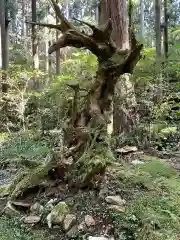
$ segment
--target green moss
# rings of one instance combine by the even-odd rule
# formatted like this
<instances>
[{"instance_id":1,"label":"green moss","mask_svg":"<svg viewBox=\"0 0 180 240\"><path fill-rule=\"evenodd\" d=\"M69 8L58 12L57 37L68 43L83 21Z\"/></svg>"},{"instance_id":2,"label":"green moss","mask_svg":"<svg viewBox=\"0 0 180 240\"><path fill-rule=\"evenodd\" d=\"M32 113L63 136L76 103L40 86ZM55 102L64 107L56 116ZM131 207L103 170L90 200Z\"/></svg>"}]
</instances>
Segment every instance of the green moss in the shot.
<instances>
[{"instance_id":1,"label":"green moss","mask_svg":"<svg viewBox=\"0 0 180 240\"><path fill-rule=\"evenodd\" d=\"M155 160L157 161L154 161L144 164L138 166L138 168L139 168L145 172L147 172L151 174L151 176L156 178L157 177L163 176L166 177L170 177L177 174L176 170L172 168L169 164L161 161Z\"/></svg>"},{"instance_id":2,"label":"green moss","mask_svg":"<svg viewBox=\"0 0 180 240\"><path fill-rule=\"evenodd\" d=\"M119 187L122 191L124 189L128 192L126 208L126 212L120 214L111 210L109 213L115 224L116 235L117 239L152 240L172 240L178 239L177 236L179 234L180 224L180 183L179 174L167 164L160 161L155 160L143 165L133 168L122 167L117 173L117 178L120 178Z\"/></svg>"},{"instance_id":3,"label":"green moss","mask_svg":"<svg viewBox=\"0 0 180 240\"><path fill-rule=\"evenodd\" d=\"M80 182L84 182L89 176L92 176L104 169L114 161L115 161L115 159L112 153L109 149L105 148L106 149L100 148L99 149L96 145L96 149L88 150L90 151L85 151L84 153L79 159L76 164L75 168L78 172L79 180Z\"/></svg>"},{"instance_id":4,"label":"green moss","mask_svg":"<svg viewBox=\"0 0 180 240\"><path fill-rule=\"evenodd\" d=\"M153 161L156 160L154 161L158 160L157 161L161 160L157 157L149 155L145 155L141 156L141 159L145 161Z\"/></svg>"},{"instance_id":5,"label":"green moss","mask_svg":"<svg viewBox=\"0 0 180 240\"><path fill-rule=\"evenodd\" d=\"M53 208L52 212L57 216L66 214L66 215L69 213L69 209L65 202L61 202L59 203Z\"/></svg>"},{"instance_id":6,"label":"green moss","mask_svg":"<svg viewBox=\"0 0 180 240\"><path fill-rule=\"evenodd\" d=\"M3 185L1 186L0 187L0 197L1 197L5 196L9 194L9 185Z\"/></svg>"},{"instance_id":7,"label":"green moss","mask_svg":"<svg viewBox=\"0 0 180 240\"><path fill-rule=\"evenodd\" d=\"M48 180L48 174L51 169L53 169L54 165L55 164L51 161L47 162L47 163L40 166L36 169L29 171L27 171L20 173L20 175L15 178L10 187L10 194L11 192L10 198L12 199L16 198L21 195L22 195L29 189L31 189L37 186L40 186L42 182L44 182L47 178Z\"/></svg>"}]
</instances>

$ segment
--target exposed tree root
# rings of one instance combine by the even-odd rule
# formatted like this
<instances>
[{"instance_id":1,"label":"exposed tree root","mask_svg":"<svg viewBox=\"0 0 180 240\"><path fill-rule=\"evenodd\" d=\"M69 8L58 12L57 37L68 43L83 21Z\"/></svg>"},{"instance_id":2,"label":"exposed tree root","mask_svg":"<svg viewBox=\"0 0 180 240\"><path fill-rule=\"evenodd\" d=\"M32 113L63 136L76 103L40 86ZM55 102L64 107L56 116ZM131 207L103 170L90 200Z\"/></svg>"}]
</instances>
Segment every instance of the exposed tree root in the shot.
<instances>
[{"instance_id":1,"label":"exposed tree root","mask_svg":"<svg viewBox=\"0 0 180 240\"><path fill-rule=\"evenodd\" d=\"M25 171L21 173L17 176L15 178L10 186L9 191L10 195L9 196L10 199L15 199L20 198L26 194L29 190L33 191L33 189L39 190L40 189L48 187L51 184L52 180L60 178L64 178L65 174L65 173L70 165L72 164L72 160L63 158L61 152L55 152L50 160L48 161L44 164L35 169L27 171Z\"/></svg>"}]
</instances>

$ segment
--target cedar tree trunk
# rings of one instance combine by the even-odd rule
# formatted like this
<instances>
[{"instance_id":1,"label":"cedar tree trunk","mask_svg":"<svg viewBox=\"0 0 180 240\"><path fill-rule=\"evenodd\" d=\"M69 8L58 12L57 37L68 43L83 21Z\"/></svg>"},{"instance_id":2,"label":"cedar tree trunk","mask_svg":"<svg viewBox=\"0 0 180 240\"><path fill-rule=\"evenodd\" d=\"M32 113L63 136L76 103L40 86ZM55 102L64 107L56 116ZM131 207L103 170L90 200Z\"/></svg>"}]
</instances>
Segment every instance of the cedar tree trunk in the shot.
<instances>
[{"instance_id":1,"label":"cedar tree trunk","mask_svg":"<svg viewBox=\"0 0 180 240\"><path fill-rule=\"evenodd\" d=\"M129 134L132 130L134 126L137 119L136 108L136 100L135 95L134 88L131 77L126 74L123 76L123 80L121 79L116 86L115 91L113 111L113 134L117 136L122 133ZM118 47L122 49L130 49L130 44L129 33L133 30L129 28L131 28L132 22L132 3L133 2L129 1L129 27L128 24L128 15L127 8L125 0L102 0L100 3L100 23L102 24L108 21L109 17L111 19L113 31L112 29L112 38L116 45Z\"/></svg>"},{"instance_id":2,"label":"cedar tree trunk","mask_svg":"<svg viewBox=\"0 0 180 240\"><path fill-rule=\"evenodd\" d=\"M0 3L0 26L1 32L0 30L1 36L1 42L0 40L1 46L1 66L3 71L7 71L8 65L8 23L9 25L7 10L6 4L6 0L1 0ZM4 72L2 74L2 92L7 93L8 89L7 78L7 74L8 73Z\"/></svg>"}]
</instances>

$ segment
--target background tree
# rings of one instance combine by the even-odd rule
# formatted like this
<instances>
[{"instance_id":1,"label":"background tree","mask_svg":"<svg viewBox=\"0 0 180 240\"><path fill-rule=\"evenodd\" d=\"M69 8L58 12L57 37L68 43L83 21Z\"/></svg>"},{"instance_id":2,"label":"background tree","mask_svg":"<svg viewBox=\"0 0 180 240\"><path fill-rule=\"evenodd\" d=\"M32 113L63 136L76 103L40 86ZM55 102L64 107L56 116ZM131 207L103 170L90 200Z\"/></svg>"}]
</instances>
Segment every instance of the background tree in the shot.
<instances>
[{"instance_id":1,"label":"background tree","mask_svg":"<svg viewBox=\"0 0 180 240\"><path fill-rule=\"evenodd\" d=\"M60 50L59 48L56 52L56 74L59 75L60 73ZM57 30L56 31L56 40L58 40L59 36L59 34ZM58 25L58 20L59 22L58 17L58 16L56 16L56 25ZM58 1L55 2L58 4Z\"/></svg>"},{"instance_id":2,"label":"background tree","mask_svg":"<svg viewBox=\"0 0 180 240\"><path fill-rule=\"evenodd\" d=\"M136 102L134 90L134 87L129 77L130 76L125 75L116 86L116 96L114 100L114 117L113 122L114 134L117 135L123 132L130 132L135 123L136 116L135 112L133 112L136 107ZM130 45L129 44L130 38L129 40L128 21L128 15L127 10L126 1L122 0L113 0L109 1L107 0L105 1L101 1L101 14L100 21L104 23L108 18L112 18L112 24L113 28L112 37L114 41L119 48L125 49L129 49Z\"/></svg>"},{"instance_id":3,"label":"background tree","mask_svg":"<svg viewBox=\"0 0 180 240\"><path fill-rule=\"evenodd\" d=\"M32 48L33 62L33 66L34 70L38 70L39 68L39 61L38 44L38 38L37 27L33 25L32 26ZM36 4L36 0L32 0L31 4L32 10L32 22L36 22L37 20ZM36 75L34 78L34 89L38 89L39 87L39 85L38 80Z\"/></svg>"},{"instance_id":4,"label":"background tree","mask_svg":"<svg viewBox=\"0 0 180 240\"><path fill-rule=\"evenodd\" d=\"M167 4L167 0L164 0L164 51L165 57L167 60L168 56L168 11Z\"/></svg>"},{"instance_id":5,"label":"background tree","mask_svg":"<svg viewBox=\"0 0 180 240\"><path fill-rule=\"evenodd\" d=\"M142 39L144 36L144 0L140 0L140 32Z\"/></svg>"},{"instance_id":6,"label":"background tree","mask_svg":"<svg viewBox=\"0 0 180 240\"><path fill-rule=\"evenodd\" d=\"M161 9L160 0L155 0L155 26L156 42L156 52L158 57L162 56L161 55L161 39L162 41L161 34Z\"/></svg>"},{"instance_id":7,"label":"background tree","mask_svg":"<svg viewBox=\"0 0 180 240\"><path fill-rule=\"evenodd\" d=\"M7 4L6 0L2 0L0 4L0 17L1 35L1 61L2 69L3 71L7 71L8 65L8 25L9 25ZM4 72L2 74L2 92L6 93L8 90L7 78L7 74L8 73Z\"/></svg>"}]
</instances>

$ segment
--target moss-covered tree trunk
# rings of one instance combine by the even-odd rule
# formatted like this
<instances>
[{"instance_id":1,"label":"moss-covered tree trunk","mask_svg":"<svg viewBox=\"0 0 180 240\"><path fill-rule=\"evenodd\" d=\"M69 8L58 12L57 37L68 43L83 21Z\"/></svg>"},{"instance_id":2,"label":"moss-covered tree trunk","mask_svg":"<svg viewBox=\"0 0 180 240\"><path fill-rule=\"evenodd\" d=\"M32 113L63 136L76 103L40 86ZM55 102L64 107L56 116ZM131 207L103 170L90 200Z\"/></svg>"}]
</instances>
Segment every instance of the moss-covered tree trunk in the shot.
<instances>
[{"instance_id":1,"label":"moss-covered tree trunk","mask_svg":"<svg viewBox=\"0 0 180 240\"><path fill-rule=\"evenodd\" d=\"M123 50L117 47L111 37L112 30L112 24L110 19L104 27L96 27L76 19L78 21L89 26L92 32L91 36L83 32L82 32L73 25L65 18L60 9L54 0L51 0L53 6L60 21L59 25L44 24L31 22L31 24L54 28L60 30L63 34L49 49L50 54L63 47L72 46L79 48L86 48L96 55L98 60L98 69L95 75L94 82L85 100L85 104L82 110L77 111L77 106L74 106L74 111L71 118L66 123L64 128L66 144L68 148L68 152L65 157L67 158L71 156L73 157L74 161L69 170L70 172L70 179L75 176L75 181L80 186L85 185L83 184L89 185L92 181L96 180L96 176L103 173L107 165L113 158L112 154L109 148L107 129L107 124L109 123L109 119L115 86L121 75L125 73L132 73L133 69L140 58L140 53L142 46L137 43L133 35L132 36L132 48L129 50ZM63 163L56 158L52 165L54 170L56 164L58 170L58 163ZM69 85L77 92L80 86L72 84ZM16 187L16 192L20 192L19 188ZM38 181L36 176L36 185ZM30 181L28 177L28 184ZM42 168L40 172L42 173ZM33 181L33 186L35 185Z\"/></svg>"},{"instance_id":2,"label":"moss-covered tree trunk","mask_svg":"<svg viewBox=\"0 0 180 240\"><path fill-rule=\"evenodd\" d=\"M59 25L32 23L30 24L54 28L61 31L62 35L49 49L50 54L64 47L71 46L78 48L86 48L96 55L98 60L98 69L95 76L94 82L86 98L84 108L79 111L74 111L72 118L67 121L64 129L66 142L69 150L67 156L73 156L74 159L79 170L78 174L81 175L81 167L85 177L89 179L89 175L94 175L94 172L99 172L104 168L105 168L110 159L107 129L107 125L110 119L111 106L114 94L116 84L124 73L132 73L133 70L140 57L140 52L143 46L136 42L135 38L132 33L132 44L131 49L121 49L112 38L113 29L112 22L110 18L104 26L97 27L85 22L75 19L81 23L86 25L90 28L92 33L90 35L84 32L82 32L67 20L61 11L55 0L51 0L52 5L60 21ZM71 86L76 92L80 86L71 84ZM98 155L103 153L104 155L102 163L100 161ZM123 35L120 31L118 36ZM122 42L127 42L127 40L122 40ZM86 158L86 163L82 160Z\"/></svg>"}]
</instances>

